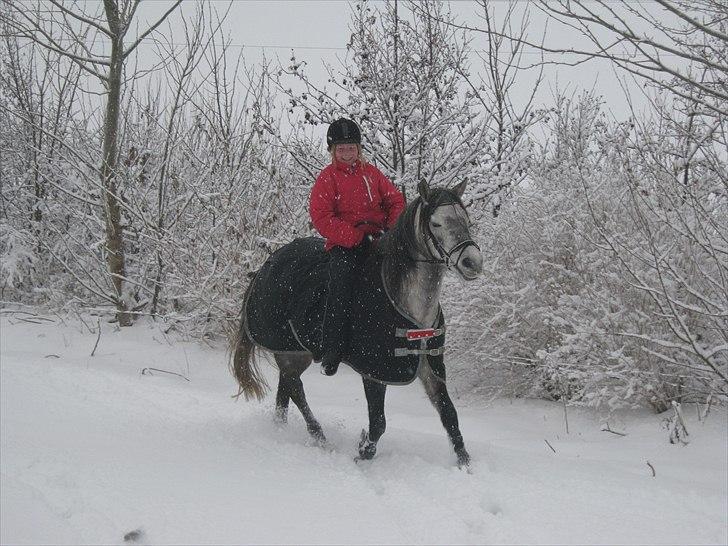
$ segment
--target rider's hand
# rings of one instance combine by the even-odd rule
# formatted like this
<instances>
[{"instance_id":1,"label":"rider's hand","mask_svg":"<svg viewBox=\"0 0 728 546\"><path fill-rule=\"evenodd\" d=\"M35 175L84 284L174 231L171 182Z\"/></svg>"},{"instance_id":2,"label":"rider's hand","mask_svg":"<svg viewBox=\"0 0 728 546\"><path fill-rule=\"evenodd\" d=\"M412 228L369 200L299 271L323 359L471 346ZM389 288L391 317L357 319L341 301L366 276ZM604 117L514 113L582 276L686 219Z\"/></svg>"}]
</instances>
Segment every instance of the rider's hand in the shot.
<instances>
[{"instance_id":1,"label":"rider's hand","mask_svg":"<svg viewBox=\"0 0 728 546\"><path fill-rule=\"evenodd\" d=\"M379 230L373 233L369 233L366 235L366 239L370 242L376 241L380 239L384 234L386 230Z\"/></svg>"}]
</instances>

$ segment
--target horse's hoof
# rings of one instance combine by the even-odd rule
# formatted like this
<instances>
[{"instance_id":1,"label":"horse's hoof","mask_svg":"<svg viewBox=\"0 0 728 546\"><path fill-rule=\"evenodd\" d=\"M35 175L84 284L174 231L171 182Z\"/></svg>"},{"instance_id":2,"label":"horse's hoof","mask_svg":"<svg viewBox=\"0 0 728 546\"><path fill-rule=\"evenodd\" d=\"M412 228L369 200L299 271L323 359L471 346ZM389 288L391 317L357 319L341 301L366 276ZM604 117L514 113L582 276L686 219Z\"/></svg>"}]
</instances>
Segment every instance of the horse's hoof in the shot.
<instances>
[{"instance_id":1,"label":"horse's hoof","mask_svg":"<svg viewBox=\"0 0 728 546\"><path fill-rule=\"evenodd\" d=\"M466 450L463 448L456 451L457 457L457 465L459 469L464 470L468 473L472 473L471 466L471 460L470 456Z\"/></svg>"},{"instance_id":2,"label":"horse's hoof","mask_svg":"<svg viewBox=\"0 0 728 546\"><path fill-rule=\"evenodd\" d=\"M327 444L327 440L322 430L309 430L309 433L312 444L321 447L325 447Z\"/></svg>"},{"instance_id":3,"label":"horse's hoof","mask_svg":"<svg viewBox=\"0 0 728 546\"><path fill-rule=\"evenodd\" d=\"M326 437L309 436L307 440L303 443L308 447L312 447L326 450L327 449L331 450L334 449L330 447Z\"/></svg>"},{"instance_id":4,"label":"horse's hoof","mask_svg":"<svg viewBox=\"0 0 728 546\"><path fill-rule=\"evenodd\" d=\"M377 446L375 442L370 441L367 432L363 429L361 433L360 440L359 445L358 443L359 460L368 460L372 459L375 455Z\"/></svg>"},{"instance_id":5,"label":"horse's hoof","mask_svg":"<svg viewBox=\"0 0 728 546\"><path fill-rule=\"evenodd\" d=\"M287 410L276 409L274 414L273 421L275 425L279 427L283 427L287 425Z\"/></svg>"}]
</instances>

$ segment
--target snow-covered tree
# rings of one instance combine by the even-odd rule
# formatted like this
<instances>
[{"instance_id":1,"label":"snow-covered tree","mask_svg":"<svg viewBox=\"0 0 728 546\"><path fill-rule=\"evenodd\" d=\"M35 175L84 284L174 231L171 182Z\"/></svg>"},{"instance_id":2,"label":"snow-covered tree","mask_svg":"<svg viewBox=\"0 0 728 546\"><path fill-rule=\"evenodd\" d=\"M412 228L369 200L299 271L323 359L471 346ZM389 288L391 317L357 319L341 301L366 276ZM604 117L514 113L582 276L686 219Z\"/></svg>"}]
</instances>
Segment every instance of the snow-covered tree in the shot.
<instances>
[{"instance_id":1,"label":"snow-covered tree","mask_svg":"<svg viewBox=\"0 0 728 546\"><path fill-rule=\"evenodd\" d=\"M180 317L205 331L218 332L228 317L236 315L247 273L257 268L270 250L306 227L301 220L306 190L295 190L292 160L270 137L272 101L267 79L229 53L228 40L221 40L215 11L199 6L192 18L183 18L184 39L156 35L155 44L162 62L154 73L131 72L120 100L114 180L124 255L124 295L127 312ZM10 299L28 300L33 295L59 305L71 300L92 307L118 308L113 279L108 275L104 194L99 168L105 119L94 100L85 100L88 82L77 75L83 71L76 62L33 42L21 52L20 37L8 31L3 46L0 114L5 123L2 165L2 283L7 288L16 287Z\"/></svg>"},{"instance_id":2,"label":"snow-covered tree","mask_svg":"<svg viewBox=\"0 0 728 546\"><path fill-rule=\"evenodd\" d=\"M3 0L0 18L4 27L14 36L37 44L48 52L52 52L73 62L84 74L96 79L102 87L105 98L103 124L101 129L99 172L100 199L104 209L104 251L111 291L97 285L97 293L113 300L117 309L117 319L121 325L130 325L131 319L125 285L126 271L123 226L121 222L122 205L117 184L118 136L125 67L129 57L143 40L155 30L180 4L181 0L177 0L164 14L148 27L134 36L127 36L137 11L139 0L105 0L102 5L93 6L60 0L32 3ZM104 50L99 37L110 40L110 51Z\"/></svg>"},{"instance_id":3,"label":"snow-covered tree","mask_svg":"<svg viewBox=\"0 0 728 546\"><path fill-rule=\"evenodd\" d=\"M302 63L292 56L290 64L279 71L275 79L279 88L288 94L289 112L295 124L306 125L326 124L341 116L351 117L361 126L368 157L411 195L419 179L443 185L452 185L466 178L482 180L490 164L491 144L483 121L478 117L476 95L465 87L464 75L468 73L470 46L466 36L446 23L451 17L445 4L438 2L412 2L388 1L381 4L361 1L353 5L347 58L340 67L328 67L329 78L325 85L310 80Z\"/></svg>"},{"instance_id":4,"label":"snow-covered tree","mask_svg":"<svg viewBox=\"0 0 728 546\"><path fill-rule=\"evenodd\" d=\"M648 3L636 3L625 0L560 0L554 1L538 0L539 7L550 17L559 31L573 32L584 40L585 45L566 49L547 44L536 44L541 50L562 55L564 63L580 63L594 59L605 60L641 81L688 100L717 115L728 116L728 7L723 0L658 0Z\"/></svg>"},{"instance_id":5,"label":"snow-covered tree","mask_svg":"<svg viewBox=\"0 0 728 546\"><path fill-rule=\"evenodd\" d=\"M84 139L76 133L75 119L80 71L73 63L55 53L45 51L33 43L25 44L3 24L3 38L0 44L0 117L2 121L0 161L0 176L2 180L0 225L3 232L0 245L2 290L9 289L17 295L8 297L26 296L32 298L48 292L47 280L56 273L58 264L52 258L53 252L62 252L57 246L59 233L67 232L70 213L61 203L81 204L84 198L77 194L71 181L82 171L84 160L72 156L67 143Z\"/></svg>"}]
</instances>

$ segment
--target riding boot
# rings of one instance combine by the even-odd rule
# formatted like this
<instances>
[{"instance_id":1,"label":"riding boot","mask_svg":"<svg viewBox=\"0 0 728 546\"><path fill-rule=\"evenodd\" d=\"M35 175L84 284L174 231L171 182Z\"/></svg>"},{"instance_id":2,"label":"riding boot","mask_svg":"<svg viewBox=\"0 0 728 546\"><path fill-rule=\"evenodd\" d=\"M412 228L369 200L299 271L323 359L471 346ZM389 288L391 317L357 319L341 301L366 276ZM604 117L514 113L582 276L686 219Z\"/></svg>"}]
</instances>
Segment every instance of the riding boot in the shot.
<instances>
[{"instance_id":1,"label":"riding boot","mask_svg":"<svg viewBox=\"0 0 728 546\"><path fill-rule=\"evenodd\" d=\"M339 365L344 355L339 351L334 350L325 353L322 360L321 365L321 372L323 375L330 376L334 375L338 370Z\"/></svg>"},{"instance_id":2,"label":"riding boot","mask_svg":"<svg viewBox=\"0 0 728 546\"><path fill-rule=\"evenodd\" d=\"M330 376L335 374L341 361L349 353L350 323L350 312L351 294L354 287L354 278L363 253L361 247L349 249L336 246L329 251L330 257L328 287L322 328L323 332L323 357L320 371L325 375Z\"/></svg>"}]
</instances>

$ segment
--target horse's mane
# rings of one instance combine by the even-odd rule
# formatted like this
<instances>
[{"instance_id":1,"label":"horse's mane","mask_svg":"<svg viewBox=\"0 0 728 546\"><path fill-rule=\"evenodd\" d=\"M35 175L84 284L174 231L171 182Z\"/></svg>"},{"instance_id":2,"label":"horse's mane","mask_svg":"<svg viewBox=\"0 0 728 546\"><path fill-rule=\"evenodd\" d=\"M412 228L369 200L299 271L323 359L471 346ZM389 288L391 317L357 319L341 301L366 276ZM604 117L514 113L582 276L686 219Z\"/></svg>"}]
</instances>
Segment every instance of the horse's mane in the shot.
<instances>
[{"instance_id":1,"label":"horse's mane","mask_svg":"<svg viewBox=\"0 0 728 546\"><path fill-rule=\"evenodd\" d=\"M422 232L435 209L440 206L450 204L457 204L464 206L457 193L452 190L444 188L434 188L429 190L426 203L420 195L410 203L401 214L396 223L380 240L375 251L380 259L387 262L386 272L387 278L392 294L396 294L401 290L403 282L409 272L422 265L421 261L430 258L429 251L418 238L418 233ZM417 223L417 210L422 209Z\"/></svg>"}]
</instances>

